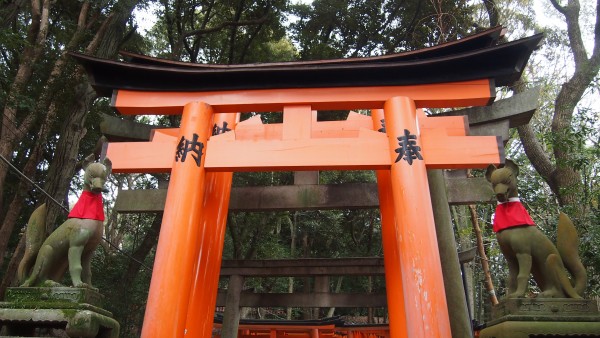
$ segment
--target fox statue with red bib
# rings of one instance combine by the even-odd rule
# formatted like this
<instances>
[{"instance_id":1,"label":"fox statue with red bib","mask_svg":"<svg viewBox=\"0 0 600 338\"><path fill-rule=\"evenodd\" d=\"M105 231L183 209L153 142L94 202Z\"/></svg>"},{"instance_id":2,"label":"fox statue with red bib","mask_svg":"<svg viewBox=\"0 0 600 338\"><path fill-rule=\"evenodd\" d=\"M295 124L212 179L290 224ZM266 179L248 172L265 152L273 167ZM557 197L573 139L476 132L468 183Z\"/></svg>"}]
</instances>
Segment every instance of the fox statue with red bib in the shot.
<instances>
[{"instance_id":1,"label":"fox statue with red bib","mask_svg":"<svg viewBox=\"0 0 600 338\"><path fill-rule=\"evenodd\" d=\"M538 229L525 208L519 200L517 189L517 178L520 168L513 162L508 159L503 167L497 168L493 165L487 166L486 179L491 183L498 201L493 226L500 248L508 263L509 275L507 298L525 297L528 287L529 279L531 273L542 292L538 297L557 298L582 298L587 282L587 273L579 258L578 249L579 238L572 222L566 214L560 212L556 246ZM565 271L568 270L573 278L573 283Z\"/></svg>"},{"instance_id":2,"label":"fox statue with red bib","mask_svg":"<svg viewBox=\"0 0 600 338\"><path fill-rule=\"evenodd\" d=\"M112 164L108 158L101 163L93 163L93 155L86 158L84 165L84 186L82 195L69 214L68 219L44 240L45 232L46 204L41 205L34 211L28 223L26 233L26 250L18 269L18 277L22 287L35 286L58 286L68 267L73 287L91 287L91 260L93 253L102 239L104 216L102 194L106 180L111 171Z\"/></svg>"}]
</instances>

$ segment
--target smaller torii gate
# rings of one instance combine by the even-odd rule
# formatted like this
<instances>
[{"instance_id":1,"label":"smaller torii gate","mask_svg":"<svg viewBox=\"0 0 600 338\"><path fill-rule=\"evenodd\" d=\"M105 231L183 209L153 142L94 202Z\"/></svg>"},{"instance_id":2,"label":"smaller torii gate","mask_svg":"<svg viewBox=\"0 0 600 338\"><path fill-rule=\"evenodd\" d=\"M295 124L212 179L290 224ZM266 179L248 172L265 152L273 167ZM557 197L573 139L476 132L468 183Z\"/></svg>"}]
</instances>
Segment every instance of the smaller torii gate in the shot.
<instances>
[{"instance_id":1,"label":"smaller torii gate","mask_svg":"<svg viewBox=\"0 0 600 338\"><path fill-rule=\"evenodd\" d=\"M483 168L490 164L504 162L501 138L485 136L469 136L464 117L426 117L420 108L445 108L487 105L494 100L496 84L507 84L517 78L542 36L534 37L457 56L434 57L448 54L443 48L433 49L431 63L420 60L371 64L295 68L276 65L258 67L260 72L274 77L267 80L252 77L261 74L243 69L201 69L198 73L216 82L202 84L207 90L172 89L194 85L194 71L170 66L124 66L120 63L75 55L91 73L98 91L114 90L112 104L121 114L182 114L180 128L166 131L156 130L150 142L109 144L107 156L111 158L114 172L170 172L171 176L141 337L211 337L232 172L245 171L377 170L388 306L391 337L450 337L451 333L427 177L427 169ZM346 121L316 122L316 110L371 109L371 118L352 113ZM236 112L283 112L283 124L262 124L258 118L236 123ZM250 88L236 89L236 77L247 86L247 81L266 82L271 89ZM288 88L296 75L302 88ZM346 83L342 86L316 85L321 78L327 84ZM447 48L455 53L458 48L455 42ZM358 79L348 80L355 69ZM123 77L115 79L114 75L121 70ZM320 68L326 76L317 77Z\"/></svg>"}]
</instances>

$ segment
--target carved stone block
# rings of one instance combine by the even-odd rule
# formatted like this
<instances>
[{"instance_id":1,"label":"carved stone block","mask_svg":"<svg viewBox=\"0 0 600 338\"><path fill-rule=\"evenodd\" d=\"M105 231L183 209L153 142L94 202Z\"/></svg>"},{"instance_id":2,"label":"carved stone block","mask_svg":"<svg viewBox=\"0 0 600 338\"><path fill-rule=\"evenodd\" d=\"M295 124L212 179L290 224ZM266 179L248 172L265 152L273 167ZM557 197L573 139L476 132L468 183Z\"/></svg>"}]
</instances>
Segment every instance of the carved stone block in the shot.
<instances>
[{"instance_id":1,"label":"carved stone block","mask_svg":"<svg viewBox=\"0 0 600 338\"><path fill-rule=\"evenodd\" d=\"M29 336L33 337L49 330L59 331L63 333L60 337L109 338L118 338L120 329L119 323L112 317L112 313L101 308L103 297L100 293L89 289L65 287L57 287L55 288L8 288L6 296L6 302L0 302L0 327L4 327L9 335Z\"/></svg>"},{"instance_id":2,"label":"carved stone block","mask_svg":"<svg viewBox=\"0 0 600 338\"><path fill-rule=\"evenodd\" d=\"M480 338L522 338L551 336L552 337L600 337L600 315L597 302L593 300L558 298L534 299L522 298L510 298L504 300L492 308L492 319L480 333Z\"/></svg>"}]
</instances>

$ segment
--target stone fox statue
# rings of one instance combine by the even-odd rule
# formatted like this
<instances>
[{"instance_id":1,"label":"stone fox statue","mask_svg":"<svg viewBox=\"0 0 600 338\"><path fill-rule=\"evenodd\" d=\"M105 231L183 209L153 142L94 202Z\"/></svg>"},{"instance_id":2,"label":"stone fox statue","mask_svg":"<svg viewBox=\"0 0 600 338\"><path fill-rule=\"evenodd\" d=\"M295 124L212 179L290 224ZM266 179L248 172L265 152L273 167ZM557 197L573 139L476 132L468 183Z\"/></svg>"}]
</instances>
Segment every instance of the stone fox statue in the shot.
<instances>
[{"instance_id":1,"label":"stone fox statue","mask_svg":"<svg viewBox=\"0 0 600 338\"><path fill-rule=\"evenodd\" d=\"M91 273L90 266L92 255L102 238L104 214L101 194L108 176L111 172L111 163L109 159L105 159L103 163L92 163L93 155L85 159L84 187L82 195L69 214L68 219L44 240L45 232L46 204L41 205L34 211L28 223L26 233L26 250L18 269L18 277L23 286L50 286L57 285L68 267L72 282L74 287L91 287Z\"/></svg>"},{"instance_id":2,"label":"stone fox statue","mask_svg":"<svg viewBox=\"0 0 600 338\"><path fill-rule=\"evenodd\" d=\"M578 249L579 242L577 233L572 222L566 214L560 212L556 246L538 229L518 198L517 185L518 165L507 159L505 166L499 169L492 165L487 167L486 178L492 185L498 201L494 221L493 229L496 234L500 248L508 263L509 269L508 292L508 298L523 297L527 291L530 272L534 277L535 281L542 291L538 297L581 298L585 290L587 281L587 273L579 258ZM573 283L568 277L564 267L572 274Z\"/></svg>"}]
</instances>

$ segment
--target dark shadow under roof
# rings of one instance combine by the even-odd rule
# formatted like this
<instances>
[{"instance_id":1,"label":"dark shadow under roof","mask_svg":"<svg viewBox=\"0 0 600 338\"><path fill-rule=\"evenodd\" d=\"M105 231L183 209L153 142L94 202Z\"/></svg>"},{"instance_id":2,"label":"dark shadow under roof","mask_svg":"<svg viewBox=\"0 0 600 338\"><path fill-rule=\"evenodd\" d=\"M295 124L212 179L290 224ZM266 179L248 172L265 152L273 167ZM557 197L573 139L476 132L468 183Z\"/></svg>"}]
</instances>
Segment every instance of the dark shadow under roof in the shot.
<instances>
[{"instance_id":1,"label":"dark shadow under roof","mask_svg":"<svg viewBox=\"0 0 600 338\"><path fill-rule=\"evenodd\" d=\"M77 53L69 53L86 69L92 85L100 96L111 96L114 89L123 89L143 91L208 91L270 89L410 85L464 81L480 79L493 79L498 87L510 85L520 77L532 52L538 47L543 37L542 33L499 45L493 45L500 31L490 30L474 36L422 50L377 57L313 61L236 65L200 65L177 62L125 53L135 62L131 63L108 60Z\"/></svg>"}]
</instances>

